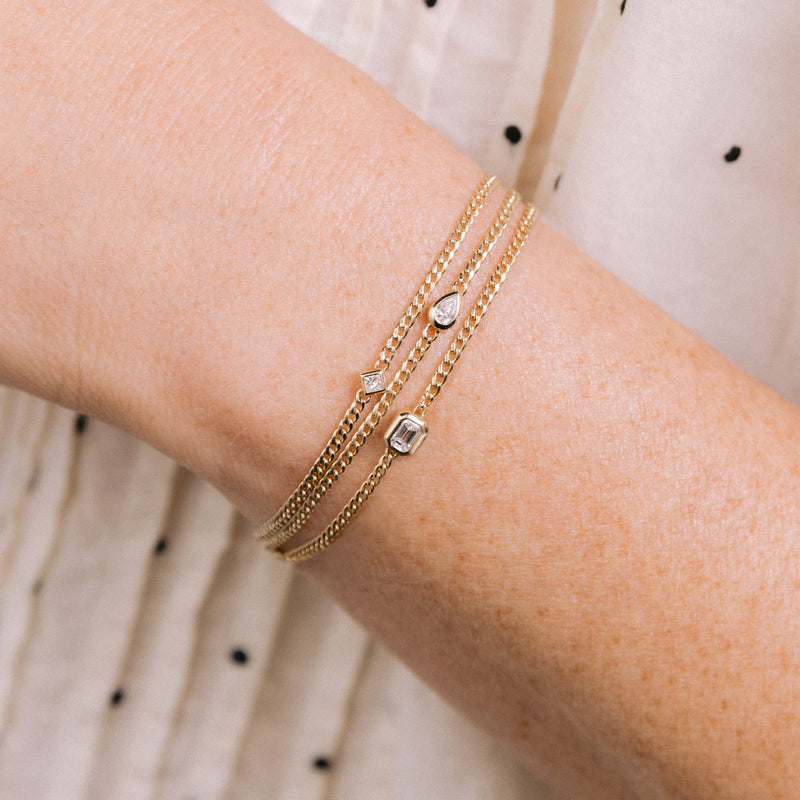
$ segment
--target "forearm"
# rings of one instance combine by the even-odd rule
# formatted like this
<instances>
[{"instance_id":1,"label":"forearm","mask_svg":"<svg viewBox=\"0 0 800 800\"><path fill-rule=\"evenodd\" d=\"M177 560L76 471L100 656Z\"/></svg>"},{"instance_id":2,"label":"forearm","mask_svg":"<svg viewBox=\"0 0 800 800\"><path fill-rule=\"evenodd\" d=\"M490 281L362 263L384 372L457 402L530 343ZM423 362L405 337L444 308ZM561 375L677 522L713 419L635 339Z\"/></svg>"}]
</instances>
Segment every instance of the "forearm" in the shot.
<instances>
[{"instance_id":1,"label":"forearm","mask_svg":"<svg viewBox=\"0 0 800 800\"><path fill-rule=\"evenodd\" d=\"M560 783L593 797L642 795L781 797L798 778L797 534L800 485L800 414L539 223L429 417L430 438L414 458L396 466L339 541L303 568L440 692ZM271 514L303 475L352 397L358 373L370 366L482 172L367 79L281 22L260 3L84 3L0 11L0 160L0 267L4 294L0 322L0 378L122 425L216 482L255 520ZM427 357L395 404L417 397L441 351ZM363 478L380 451L374 441L348 470L348 478ZM463 246L468 253L500 203L495 196ZM339 511L345 487L319 513Z\"/></svg>"}]
</instances>

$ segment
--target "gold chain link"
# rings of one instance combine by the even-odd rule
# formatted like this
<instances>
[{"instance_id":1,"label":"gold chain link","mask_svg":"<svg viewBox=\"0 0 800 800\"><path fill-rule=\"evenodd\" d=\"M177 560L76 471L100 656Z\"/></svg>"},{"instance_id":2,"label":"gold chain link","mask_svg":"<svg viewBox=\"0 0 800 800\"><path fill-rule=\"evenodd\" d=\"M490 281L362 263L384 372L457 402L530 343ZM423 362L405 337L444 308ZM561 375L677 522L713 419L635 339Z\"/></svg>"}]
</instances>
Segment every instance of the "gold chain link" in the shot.
<instances>
[{"instance_id":1,"label":"gold chain link","mask_svg":"<svg viewBox=\"0 0 800 800\"><path fill-rule=\"evenodd\" d=\"M485 313L492 300L499 290L509 270L525 241L530 228L535 222L538 210L531 206L522 220L512 241L500 261L494 273L490 276L458 334L457 334L413 413L424 417L426 411L440 391L453 368ZM530 222L526 225L526 220L530 215Z\"/></svg>"},{"instance_id":2,"label":"gold chain link","mask_svg":"<svg viewBox=\"0 0 800 800\"><path fill-rule=\"evenodd\" d=\"M276 547L283 544L294 536L308 521L314 510L344 472L391 406L396 397L440 332L433 323L429 322L409 355L403 363L369 415L363 422L337 460L331 464L303 501L299 503L295 515L288 515L285 523L275 525L261 537L267 546ZM465 292L470 281L494 247L507 225L519 196L514 190L507 194L503 205L495 220L453 284L451 291Z\"/></svg>"},{"instance_id":3,"label":"gold chain link","mask_svg":"<svg viewBox=\"0 0 800 800\"><path fill-rule=\"evenodd\" d=\"M532 206L527 206L513 238L494 271L485 283L481 293L452 343L450 348L441 361L428 387L423 394L417 407L421 415L429 408L441 389L454 366L503 283L508 272L523 246L538 215L538 210ZM305 544L287 552L280 547L271 550L279 559L291 562L296 562L310 559L326 548L339 537L346 526L353 519L385 475L397 454L388 446L373 470L357 491L332 522L317 536Z\"/></svg>"},{"instance_id":4,"label":"gold chain link","mask_svg":"<svg viewBox=\"0 0 800 800\"><path fill-rule=\"evenodd\" d=\"M389 368L396 349L400 346L441 276L452 261L472 222L477 216L489 195L498 183L498 176L489 176L477 188L444 246L436 258L426 277L378 356L373 369ZM353 401L323 450L297 488L276 513L256 530L254 535L258 538L263 538L284 525L293 516L328 469L332 461L343 445L370 399L360 386Z\"/></svg>"}]
</instances>

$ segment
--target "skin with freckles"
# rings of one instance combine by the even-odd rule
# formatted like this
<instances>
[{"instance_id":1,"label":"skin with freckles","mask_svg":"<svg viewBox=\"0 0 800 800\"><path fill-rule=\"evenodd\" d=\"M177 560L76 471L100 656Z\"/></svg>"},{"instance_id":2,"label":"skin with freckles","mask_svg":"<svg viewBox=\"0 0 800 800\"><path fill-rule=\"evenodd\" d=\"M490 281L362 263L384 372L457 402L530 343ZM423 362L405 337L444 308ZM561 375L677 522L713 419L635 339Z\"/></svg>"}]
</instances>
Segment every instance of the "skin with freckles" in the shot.
<instances>
[{"instance_id":1,"label":"skin with freckles","mask_svg":"<svg viewBox=\"0 0 800 800\"><path fill-rule=\"evenodd\" d=\"M800 785L800 587L797 545L800 514L800 410L747 375L550 229L541 220L427 418L430 434L416 455L398 461L342 538L316 559L298 566L455 706L503 742L568 798L792 798ZM116 423L213 481L255 521L270 516L296 486L333 429L482 176L481 170L363 75L283 22L259 1L3 3L0 18L0 381ZM295 542L307 540L330 520L383 452L376 433ZM448 286L497 213L504 191L494 190L439 287ZM438 340L395 402L394 411L411 410L450 340ZM471 284L470 305L519 217Z\"/></svg>"}]
</instances>

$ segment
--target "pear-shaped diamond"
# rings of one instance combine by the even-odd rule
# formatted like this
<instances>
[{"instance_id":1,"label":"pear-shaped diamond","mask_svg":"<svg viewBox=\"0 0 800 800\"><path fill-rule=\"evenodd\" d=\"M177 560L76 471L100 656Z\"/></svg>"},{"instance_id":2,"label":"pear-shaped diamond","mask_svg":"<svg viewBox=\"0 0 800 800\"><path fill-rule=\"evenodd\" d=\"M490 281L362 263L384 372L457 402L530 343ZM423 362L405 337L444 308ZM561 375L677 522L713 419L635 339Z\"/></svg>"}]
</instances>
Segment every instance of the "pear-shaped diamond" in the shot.
<instances>
[{"instance_id":1,"label":"pear-shaped diamond","mask_svg":"<svg viewBox=\"0 0 800 800\"><path fill-rule=\"evenodd\" d=\"M456 291L452 291L439 299L431 308L429 314L429 319L438 329L442 330L450 328L455 322L458 316L460 309L460 294Z\"/></svg>"}]
</instances>

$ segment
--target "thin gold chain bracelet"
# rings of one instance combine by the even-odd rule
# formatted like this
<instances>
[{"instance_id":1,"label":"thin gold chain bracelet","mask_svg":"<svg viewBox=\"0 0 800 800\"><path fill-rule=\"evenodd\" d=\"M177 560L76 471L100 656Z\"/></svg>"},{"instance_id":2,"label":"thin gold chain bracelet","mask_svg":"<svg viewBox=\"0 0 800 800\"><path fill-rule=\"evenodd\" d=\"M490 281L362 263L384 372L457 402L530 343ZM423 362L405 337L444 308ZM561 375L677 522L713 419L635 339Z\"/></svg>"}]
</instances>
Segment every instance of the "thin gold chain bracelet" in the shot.
<instances>
[{"instance_id":1,"label":"thin gold chain bracelet","mask_svg":"<svg viewBox=\"0 0 800 800\"><path fill-rule=\"evenodd\" d=\"M296 562L310 559L332 544L356 515L381 481L397 456L410 455L416 451L429 432L424 416L441 390L454 366L503 283L508 272L522 248L538 215L538 211L534 206L528 205L511 241L494 271L486 281L481 293L441 361L430 382L413 411L399 413L385 433L386 449L367 478L332 522L317 536L303 545L287 551L280 546L271 550L281 560Z\"/></svg>"},{"instance_id":2,"label":"thin gold chain bracelet","mask_svg":"<svg viewBox=\"0 0 800 800\"><path fill-rule=\"evenodd\" d=\"M293 537L309 520L314 510L345 471L391 406L397 396L441 331L451 328L457 320L461 305L461 299L466 292L471 280L494 247L507 225L519 196L515 191L510 191L494 221L449 290L432 305L429 312L429 321L422 334L369 415L362 423L340 455L332 463L305 500L283 526L278 526L269 533L261 537L268 547L280 546Z\"/></svg>"},{"instance_id":3,"label":"thin gold chain bracelet","mask_svg":"<svg viewBox=\"0 0 800 800\"><path fill-rule=\"evenodd\" d=\"M382 393L386 388L384 372L390 365L397 349L401 344L427 302L438 281L452 261L469 228L483 206L487 198L500 180L493 175L484 179L473 194L448 239L437 256L424 280L380 352L372 370L360 374L361 384L352 402L322 452L298 487L276 513L256 530L254 535L258 538L263 538L286 523L293 516L326 471L372 397Z\"/></svg>"}]
</instances>

